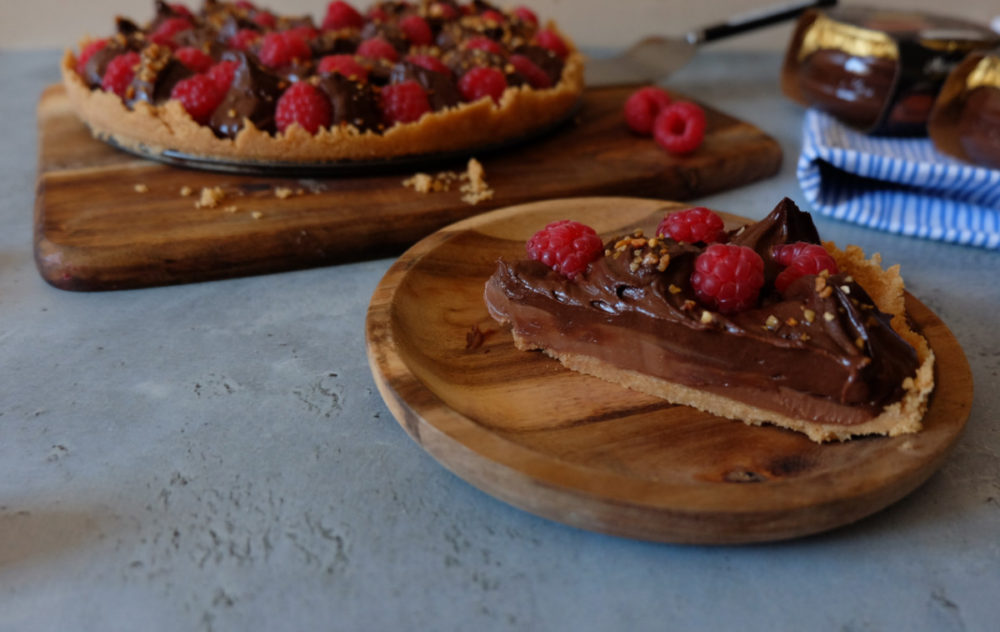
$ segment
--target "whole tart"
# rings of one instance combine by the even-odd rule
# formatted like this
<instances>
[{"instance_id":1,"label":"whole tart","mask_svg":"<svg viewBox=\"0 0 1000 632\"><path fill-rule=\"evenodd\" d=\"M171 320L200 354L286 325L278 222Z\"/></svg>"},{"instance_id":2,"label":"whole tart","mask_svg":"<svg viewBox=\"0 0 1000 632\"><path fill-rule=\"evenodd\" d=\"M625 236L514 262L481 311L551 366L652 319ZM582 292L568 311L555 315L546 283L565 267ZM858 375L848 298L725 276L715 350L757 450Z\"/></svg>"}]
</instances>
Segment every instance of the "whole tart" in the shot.
<instances>
[{"instance_id":1,"label":"whole tart","mask_svg":"<svg viewBox=\"0 0 1000 632\"><path fill-rule=\"evenodd\" d=\"M911 328L904 309L903 283L896 265L883 271L878 254L867 260L858 247L839 250L831 243L822 244L810 216L786 198L760 223L730 228L718 236L725 245L753 250L761 259L759 293L734 312L707 303L693 277L703 255L717 244L682 242L660 233L647 237L640 231L610 239L572 279L558 271L544 257L500 262L485 287L485 302L492 318L511 329L515 345L521 350L539 350L559 360L566 367L681 404L754 425L771 424L801 432L818 443L867 435L898 435L919 431L933 385L934 356L925 339ZM780 253L810 245L831 258L830 269L779 279L791 266Z\"/></svg>"},{"instance_id":2,"label":"whole tart","mask_svg":"<svg viewBox=\"0 0 1000 632\"><path fill-rule=\"evenodd\" d=\"M61 66L64 85L75 110L96 137L147 156L173 151L192 157L238 162L312 163L373 160L466 151L529 137L565 119L578 104L583 88L583 57L553 23L541 25L533 12L523 7L507 11L478 0L465 5L451 0L375 3L363 14L344 2L331 2L320 25L310 17L280 16L250 3L207 0L196 13L181 5L155 1L155 17L143 26L123 17L116 18L116 33L108 38L83 40L79 52L66 51ZM307 82L327 103L328 120L311 133L304 124L276 122L276 111L285 92L297 82ZM417 85L427 100L415 116L395 116L386 102L390 93L401 84ZM178 96L194 79L216 87L194 94L194 108ZM489 91L466 78L471 70L490 75ZM338 69L331 56L360 71Z\"/></svg>"}]
</instances>

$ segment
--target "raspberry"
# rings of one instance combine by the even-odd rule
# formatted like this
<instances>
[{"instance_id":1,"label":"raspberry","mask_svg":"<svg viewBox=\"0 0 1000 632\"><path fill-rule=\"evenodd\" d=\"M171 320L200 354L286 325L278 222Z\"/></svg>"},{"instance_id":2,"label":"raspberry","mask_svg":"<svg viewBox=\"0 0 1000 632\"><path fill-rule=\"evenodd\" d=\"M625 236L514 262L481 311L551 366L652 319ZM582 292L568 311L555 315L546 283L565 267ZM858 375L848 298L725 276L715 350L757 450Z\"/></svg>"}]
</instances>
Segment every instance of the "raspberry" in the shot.
<instances>
[{"instance_id":1,"label":"raspberry","mask_svg":"<svg viewBox=\"0 0 1000 632\"><path fill-rule=\"evenodd\" d=\"M597 259L603 251L603 243L592 227L570 220L561 220L549 224L533 235L526 245L529 258L540 262L571 279L584 270L589 263Z\"/></svg>"},{"instance_id":2,"label":"raspberry","mask_svg":"<svg viewBox=\"0 0 1000 632\"><path fill-rule=\"evenodd\" d=\"M497 104L507 87L506 79L503 73L496 68L484 67L477 67L471 69L462 76L458 83L459 90L465 100L471 102L477 101L482 98L488 96Z\"/></svg>"},{"instance_id":3,"label":"raspberry","mask_svg":"<svg viewBox=\"0 0 1000 632\"><path fill-rule=\"evenodd\" d=\"M93 55L106 47L108 43L108 38L89 41L82 49L77 61L76 69L78 74L84 75L84 69L86 64Z\"/></svg>"},{"instance_id":4,"label":"raspberry","mask_svg":"<svg viewBox=\"0 0 1000 632\"><path fill-rule=\"evenodd\" d=\"M320 35L320 31L313 26L305 25L294 27L284 31L285 37L294 35L299 37L308 43Z\"/></svg>"},{"instance_id":5,"label":"raspberry","mask_svg":"<svg viewBox=\"0 0 1000 632\"><path fill-rule=\"evenodd\" d=\"M398 84L391 84L384 87L382 91L382 110L387 124L414 122L431 109L426 93L419 83L413 80L408 80Z\"/></svg>"},{"instance_id":6,"label":"raspberry","mask_svg":"<svg viewBox=\"0 0 1000 632\"><path fill-rule=\"evenodd\" d=\"M221 61L209 68L206 74L211 78L221 92L225 93L229 88L233 80L236 70L239 66L239 62L231 60Z\"/></svg>"},{"instance_id":7,"label":"raspberry","mask_svg":"<svg viewBox=\"0 0 1000 632\"><path fill-rule=\"evenodd\" d=\"M348 54L338 54L334 55L327 55L320 59L317 69L318 73L328 74L339 73L348 78L358 81L363 81L367 80L368 74L368 69L357 61L354 55Z\"/></svg>"},{"instance_id":8,"label":"raspberry","mask_svg":"<svg viewBox=\"0 0 1000 632\"><path fill-rule=\"evenodd\" d=\"M665 107L656 117L653 127L653 134L657 143L670 153L679 154L684 154L692 152L700 146L704 138L706 123L704 111L696 104L682 101L673 103Z\"/></svg>"},{"instance_id":9,"label":"raspberry","mask_svg":"<svg viewBox=\"0 0 1000 632\"><path fill-rule=\"evenodd\" d=\"M171 91L171 98L179 100L189 115L200 124L207 123L216 107L221 103L224 93L220 91L216 83L208 75L198 74L178 82Z\"/></svg>"},{"instance_id":10,"label":"raspberry","mask_svg":"<svg viewBox=\"0 0 1000 632\"><path fill-rule=\"evenodd\" d=\"M184 5L177 3L168 4L169 9L175 14L181 17L189 19L193 18L191 11Z\"/></svg>"},{"instance_id":11,"label":"raspberry","mask_svg":"<svg viewBox=\"0 0 1000 632\"><path fill-rule=\"evenodd\" d=\"M524 6L515 7L512 12L514 16L535 26L538 26L538 17L532 10Z\"/></svg>"},{"instance_id":12,"label":"raspberry","mask_svg":"<svg viewBox=\"0 0 1000 632\"><path fill-rule=\"evenodd\" d=\"M483 36L471 38L464 43L464 47L469 50L481 50L501 56L505 54L505 50L500 44L495 41Z\"/></svg>"},{"instance_id":13,"label":"raspberry","mask_svg":"<svg viewBox=\"0 0 1000 632\"><path fill-rule=\"evenodd\" d=\"M150 41L159 45L173 47L177 45L174 41L175 36L181 32L194 28L190 20L184 17L173 17L162 21L150 35Z\"/></svg>"},{"instance_id":14,"label":"raspberry","mask_svg":"<svg viewBox=\"0 0 1000 632\"><path fill-rule=\"evenodd\" d=\"M440 2L438 2L431 5L429 9L428 15L439 18L443 20L454 20L460 15L453 6Z\"/></svg>"},{"instance_id":15,"label":"raspberry","mask_svg":"<svg viewBox=\"0 0 1000 632\"><path fill-rule=\"evenodd\" d=\"M193 47L182 47L173 52L175 57L189 69L197 73L204 73L213 65L214 61L209 55L199 48Z\"/></svg>"},{"instance_id":16,"label":"raspberry","mask_svg":"<svg viewBox=\"0 0 1000 632\"><path fill-rule=\"evenodd\" d=\"M709 243L721 241L725 234L723 220L713 211L704 207L696 207L666 215L655 231L657 235L671 238L679 242L695 243L700 242Z\"/></svg>"},{"instance_id":17,"label":"raspberry","mask_svg":"<svg viewBox=\"0 0 1000 632\"><path fill-rule=\"evenodd\" d=\"M134 50L114 57L107 66L101 84L103 90L114 93L124 99L126 91L134 78L135 72L140 63L140 56Z\"/></svg>"},{"instance_id":18,"label":"raspberry","mask_svg":"<svg viewBox=\"0 0 1000 632\"><path fill-rule=\"evenodd\" d=\"M535 39L537 44L543 48L547 49L561 58L565 58L569 52L568 47L560 36L554 31L550 29L544 29L537 32Z\"/></svg>"},{"instance_id":19,"label":"raspberry","mask_svg":"<svg viewBox=\"0 0 1000 632\"><path fill-rule=\"evenodd\" d=\"M279 68L290 65L296 61L307 60L311 58L311 50L305 39L297 33L290 31L284 32L271 32L266 34L263 39L258 56L263 64L271 68Z\"/></svg>"},{"instance_id":20,"label":"raspberry","mask_svg":"<svg viewBox=\"0 0 1000 632\"><path fill-rule=\"evenodd\" d=\"M440 58L427 54L408 55L406 61L428 70L451 76L452 72L450 68L442 62Z\"/></svg>"},{"instance_id":21,"label":"raspberry","mask_svg":"<svg viewBox=\"0 0 1000 632\"><path fill-rule=\"evenodd\" d=\"M393 62L398 61L398 53L394 47L386 40L380 37L376 37L362 41L358 47L357 52L358 56L374 59L386 59Z\"/></svg>"},{"instance_id":22,"label":"raspberry","mask_svg":"<svg viewBox=\"0 0 1000 632\"><path fill-rule=\"evenodd\" d=\"M374 6L367 11L368 18L373 22L381 23L388 22L390 19L389 15L382 7Z\"/></svg>"},{"instance_id":23,"label":"raspberry","mask_svg":"<svg viewBox=\"0 0 1000 632\"><path fill-rule=\"evenodd\" d=\"M691 277L691 282L697 297L703 304L724 314L742 311L753 307L756 303L760 290L764 283L764 263L759 254L749 247L730 244L712 244L695 260L695 270Z\"/></svg>"},{"instance_id":24,"label":"raspberry","mask_svg":"<svg viewBox=\"0 0 1000 632\"><path fill-rule=\"evenodd\" d=\"M626 124L636 133L647 136L652 134L654 121L661 110L671 103L671 97L669 93L661 88L653 86L646 86L632 93L625 102L624 109L624 116Z\"/></svg>"},{"instance_id":25,"label":"raspberry","mask_svg":"<svg viewBox=\"0 0 1000 632\"><path fill-rule=\"evenodd\" d=\"M337 0L329 3L326 14L322 23L322 28L332 30L347 28L361 28L364 24L364 19L360 13L349 4L340 0Z\"/></svg>"},{"instance_id":26,"label":"raspberry","mask_svg":"<svg viewBox=\"0 0 1000 632\"><path fill-rule=\"evenodd\" d=\"M271 29L275 28L277 21L276 17L271 13L267 11L262 11L255 14L252 19L254 23L266 29Z\"/></svg>"},{"instance_id":27,"label":"raspberry","mask_svg":"<svg viewBox=\"0 0 1000 632\"><path fill-rule=\"evenodd\" d=\"M551 87L551 78L536 64L524 55L515 54L510 57L509 61L513 65L517 72L524 76L533 88L540 89Z\"/></svg>"},{"instance_id":28,"label":"raspberry","mask_svg":"<svg viewBox=\"0 0 1000 632\"><path fill-rule=\"evenodd\" d=\"M330 125L332 117L332 106L327 97L318 89L309 83L300 81L295 83L286 90L277 101L275 112L275 123L279 132L283 132L294 123L298 124L309 133L314 134L320 129Z\"/></svg>"},{"instance_id":29,"label":"raspberry","mask_svg":"<svg viewBox=\"0 0 1000 632\"><path fill-rule=\"evenodd\" d=\"M228 46L235 50L246 51L259 40L261 33L253 29L245 28L237 31L228 41Z\"/></svg>"},{"instance_id":30,"label":"raspberry","mask_svg":"<svg viewBox=\"0 0 1000 632\"><path fill-rule=\"evenodd\" d=\"M235 7L248 11L256 10L255 5L247 0L237 0L234 4Z\"/></svg>"},{"instance_id":31,"label":"raspberry","mask_svg":"<svg viewBox=\"0 0 1000 632\"><path fill-rule=\"evenodd\" d=\"M498 11L493 9L488 9L480 14L480 18L485 21L490 22L497 24L502 24L504 21L504 15Z\"/></svg>"},{"instance_id":32,"label":"raspberry","mask_svg":"<svg viewBox=\"0 0 1000 632\"><path fill-rule=\"evenodd\" d=\"M399 24L400 28L413 46L425 46L430 45L433 41L433 34L430 27L424 18L417 15L411 15L402 19Z\"/></svg>"},{"instance_id":33,"label":"raspberry","mask_svg":"<svg viewBox=\"0 0 1000 632\"><path fill-rule=\"evenodd\" d=\"M786 267L775 279L775 287L779 292L783 293L793 281L802 276L818 274L824 270L832 274L838 273L838 267L836 262L823 246L804 242L794 242L796 243L775 246L772 251L775 261Z\"/></svg>"}]
</instances>

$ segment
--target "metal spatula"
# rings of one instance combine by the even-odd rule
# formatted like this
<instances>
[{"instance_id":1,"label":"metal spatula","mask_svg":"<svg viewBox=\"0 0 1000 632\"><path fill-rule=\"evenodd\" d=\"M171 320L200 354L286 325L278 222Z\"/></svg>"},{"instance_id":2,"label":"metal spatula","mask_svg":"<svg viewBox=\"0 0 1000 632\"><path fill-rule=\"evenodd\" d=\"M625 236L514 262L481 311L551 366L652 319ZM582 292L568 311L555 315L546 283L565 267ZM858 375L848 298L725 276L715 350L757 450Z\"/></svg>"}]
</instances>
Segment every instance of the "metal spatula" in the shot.
<instances>
[{"instance_id":1,"label":"metal spatula","mask_svg":"<svg viewBox=\"0 0 1000 632\"><path fill-rule=\"evenodd\" d=\"M668 76L686 64L693 56L700 45L734 35L794 18L807 9L834 6L838 0L810 0L770 7L754 13L734 18L726 22L693 30L679 37L650 36L640 41L618 56L608 59L588 60L586 68L586 85L592 87L655 82Z\"/></svg>"}]
</instances>

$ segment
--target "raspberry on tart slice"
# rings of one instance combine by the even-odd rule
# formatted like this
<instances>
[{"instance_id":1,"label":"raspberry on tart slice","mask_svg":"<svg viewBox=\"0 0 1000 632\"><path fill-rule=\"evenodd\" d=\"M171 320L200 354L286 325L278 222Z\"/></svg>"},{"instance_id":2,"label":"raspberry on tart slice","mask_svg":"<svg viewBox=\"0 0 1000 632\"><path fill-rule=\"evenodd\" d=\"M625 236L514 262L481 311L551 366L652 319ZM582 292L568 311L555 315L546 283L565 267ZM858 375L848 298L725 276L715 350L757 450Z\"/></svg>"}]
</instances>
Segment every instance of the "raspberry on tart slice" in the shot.
<instances>
[{"instance_id":1,"label":"raspberry on tart slice","mask_svg":"<svg viewBox=\"0 0 1000 632\"><path fill-rule=\"evenodd\" d=\"M603 250L603 243L593 228L572 220L562 220L549 224L532 236L526 245L529 258L540 262L571 279L586 269L587 265L599 257Z\"/></svg>"},{"instance_id":2,"label":"raspberry on tart slice","mask_svg":"<svg viewBox=\"0 0 1000 632\"><path fill-rule=\"evenodd\" d=\"M165 20L150 34L149 38L153 43L173 48L177 46L175 38L181 32L192 29L193 25L190 19L186 17L173 17Z\"/></svg>"},{"instance_id":3,"label":"raspberry on tart slice","mask_svg":"<svg viewBox=\"0 0 1000 632\"><path fill-rule=\"evenodd\" d=\"M538 17L535 12L529 8L524 6L518 6L513 9L512 14L519 19L528 23L536 27L539 23Z\"/></svg>"},{"instance_id":4,"label":"raspberry on tart slice","mask_svg":"<svg viewBox=\"0 0 1000 632\"><path fill-rule=\"evenodd\" d=\"M494 40L484 36L477 36L466 41L462 46L468 50L480 50L502 56L506 54L506 51L502 45Z\"/></svg>"},{"instance_id":5,"label":"raspberry on tart slice","mask_svg":"<svg viewBox=\"0 0 1000 632\"><path fill-rule=\"evenodd\" d=\"M711 210L704 207L695 207L686 210L667 214L657 227L656 232L658 236L669 237L679 242L698 243L696 242L709 243L722 241L725 236L724 223L721 217Z\"/></svg>"},{"instance_id":6,"label":"raspberry on tart slice","mask_svg":"<svg viewBox=\"0 0 1000 632\"><path fill-rule=\"evenodd\" d=\"M757 252L747 246L728 244L712 244L695 260L695 271L691 277L691 284L699 300L705 305L724 314L744 311L756 305L760 291L765 281L763 260Z\"/></svg>"},{"instance_id":7,"label":"raspberry on tart slice","mask_svg":"<svg viewBox=\"0 0 1000 632\"><path fill-rule=\"evenodd\" d=\"M802 276L819 274L823 272L830 274L837 274L839 270L836 262L822 245L804 242L795 242L774 247L772 251L775 261L781 265L786 266L776 277L774 283L775 287L779 292L784 293L792 282Z\"/></svg>"},{"instance_id":8,"label":"raspberry on tart slice","mask_svg":"<svg viewBox=\"0 0 1000 632\"><path fill-rule=\"evenodd\" d=\"M228 91L239 63L233 60L224 60L215 64L208 69L206 73L215 83L218 88L223 92Z\"/></svg>"}]
</instances>

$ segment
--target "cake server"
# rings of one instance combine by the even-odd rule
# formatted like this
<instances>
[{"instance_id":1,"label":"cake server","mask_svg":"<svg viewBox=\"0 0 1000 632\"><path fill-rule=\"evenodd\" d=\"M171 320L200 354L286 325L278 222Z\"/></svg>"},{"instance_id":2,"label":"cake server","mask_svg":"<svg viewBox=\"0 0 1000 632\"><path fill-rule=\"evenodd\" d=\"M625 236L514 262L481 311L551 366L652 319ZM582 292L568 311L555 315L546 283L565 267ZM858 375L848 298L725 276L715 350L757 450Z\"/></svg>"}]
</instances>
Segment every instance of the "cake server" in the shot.
<instances>
[{"instance_id":1,"label":"cake server","mask_svg":"<svg viewBox=\"0 0 1000 632\"><path fill-rule=\"evenodd\" d=\"M638 42L619 55L609 59L588 59L585 72L586 86L595 87L655 82L665 78L685 65L693 57L700 45L794 18L808 9L833 6L838 0L802 0L770 7L717 24L693 30L679 37L650 36Z\"/></svg>"}]
</instances>

